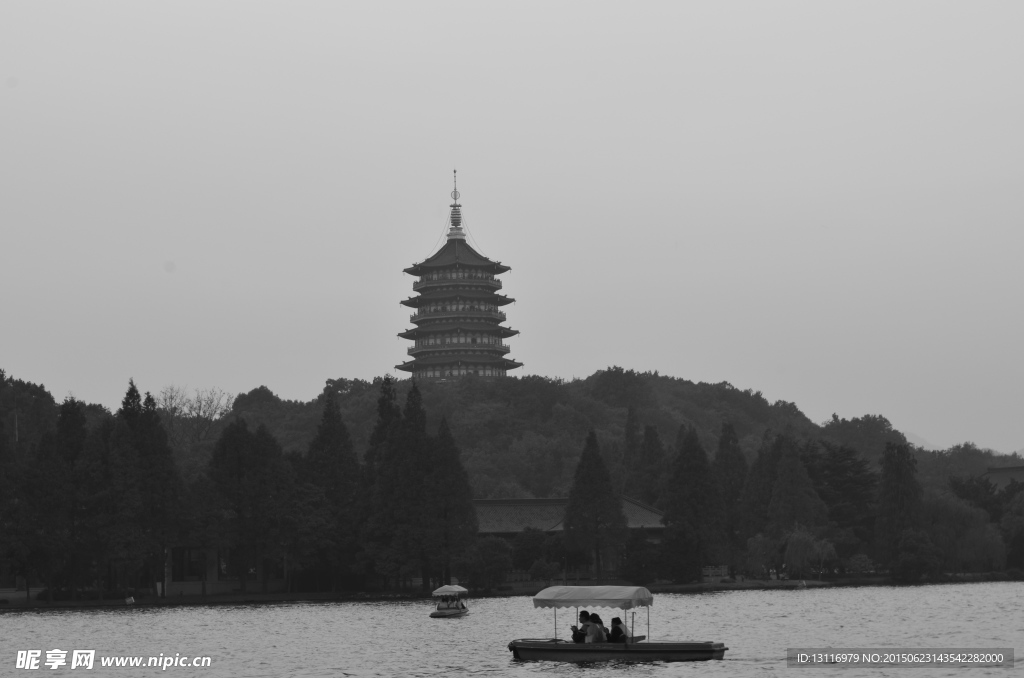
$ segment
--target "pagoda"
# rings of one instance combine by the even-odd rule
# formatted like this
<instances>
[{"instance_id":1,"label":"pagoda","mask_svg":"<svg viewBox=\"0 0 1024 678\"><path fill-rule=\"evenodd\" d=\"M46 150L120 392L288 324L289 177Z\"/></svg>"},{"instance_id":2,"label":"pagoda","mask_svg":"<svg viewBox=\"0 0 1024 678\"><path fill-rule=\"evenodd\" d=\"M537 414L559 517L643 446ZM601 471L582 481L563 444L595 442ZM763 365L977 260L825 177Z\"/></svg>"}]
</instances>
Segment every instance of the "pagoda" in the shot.
<instances>
[{"instance_id":1,"label":"pagoda","mask_svg":"<svg viewBox=\"0 0 1024 678\"><path fill-rule=\"evenodd\" d=\"M418 278L412 288L419 294L400 303L417 311L409 317L415 327L397 335L415 342L408 350L411 360L395 367L421 379L451 378L471 374L487 377L502 377L522 364L506 357L510 349L503 341L519 332L501 325L507 318L500 308L515 301L498 293L503 283L495 277L512 269L480 254L466 242L457 187L453 190L447 241L433 256L403 271Z\"/></svg>"}]
</instances>

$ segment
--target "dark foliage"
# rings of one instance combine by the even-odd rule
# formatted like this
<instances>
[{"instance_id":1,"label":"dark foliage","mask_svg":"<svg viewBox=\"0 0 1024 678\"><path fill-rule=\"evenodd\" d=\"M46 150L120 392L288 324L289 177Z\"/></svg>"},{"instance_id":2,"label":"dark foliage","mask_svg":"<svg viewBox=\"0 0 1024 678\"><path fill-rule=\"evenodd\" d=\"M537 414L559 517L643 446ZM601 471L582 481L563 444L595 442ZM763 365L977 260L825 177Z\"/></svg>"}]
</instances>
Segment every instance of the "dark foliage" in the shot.
<instances>
[{"instance_id":1,"label":"dark foliage","mask_svg":"<svg viewBox=\"0 0 1024 678\"><path fill-rule=\"evenodd\" d=\"M614 490L609 473L600 453L596 435L592 430L588 436L578 464L565 515L565 527L566 539L570 547L580 549L593 555L597 576L600 581L603 571L603 559L607 552L616 553L626 540L626 521L619 496Z\"/></svg>"},{"instance_id":2,"label":"dark foliage","mask_svg":"<svg viewBox=\"0 0 1024 678\"><path fill-rule=\"evenodd\" d=\"M681 431L681 439L663 500L665 532L663 546L664 574L678 582L686 582L700 579L702 565L722 562L725 557L724 552L725 539L722 503L717 482L695 429L687 428Z\"/></svg>"}]
</instances>

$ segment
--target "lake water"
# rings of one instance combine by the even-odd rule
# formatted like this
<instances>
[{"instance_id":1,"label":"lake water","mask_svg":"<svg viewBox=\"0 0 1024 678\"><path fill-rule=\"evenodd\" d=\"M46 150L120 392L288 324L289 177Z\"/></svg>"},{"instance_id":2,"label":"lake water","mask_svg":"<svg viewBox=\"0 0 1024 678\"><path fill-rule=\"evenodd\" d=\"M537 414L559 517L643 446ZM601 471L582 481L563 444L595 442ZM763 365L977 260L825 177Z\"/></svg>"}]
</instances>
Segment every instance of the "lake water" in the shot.
<instances>
[{"instance_id":1,"label":"lake water","mask_svg":"<svg viewBox=\"0 0 1024 678\"><path fill-rule=\"evenodd\" d=\"M556 676L603 673L637 676L839 676L847 678L907 675L907 669L817 667L809 669L788 668L785 659L788 647L991 648L1024 648L1024 583L981 583L898 588L882 587L720 592L695 595L659 594L649 614L653 640L712 640L730 647L723 661L663 664L597 664L585 666L544 662L515 662L505 647L511 638L550 637L554 632L552 611L535 609L529 597L496 598L471 601L471 614L461 619L429 619L429 602L293 603L266 605L5 612L0 615L0 675L187 676L223 677L334 676L432 676L444 674L498 676ZM96 649L95 669L88 672L67 667L33 673L14 670L17 649L51 650ZM161 655L211 656L210 668L101 668L99 657L115 655ZM1004 668L969 668L970 675L1021 675L1024 660L1011 671ZM910 676L964 676L963 668L911 670ZM558 614L559 635L566 637L575 611L565 610ZM636 613L637 633L646 632L646 610ZM599 610L606 624L622 611Z\"/></svg>"}]
</instances>

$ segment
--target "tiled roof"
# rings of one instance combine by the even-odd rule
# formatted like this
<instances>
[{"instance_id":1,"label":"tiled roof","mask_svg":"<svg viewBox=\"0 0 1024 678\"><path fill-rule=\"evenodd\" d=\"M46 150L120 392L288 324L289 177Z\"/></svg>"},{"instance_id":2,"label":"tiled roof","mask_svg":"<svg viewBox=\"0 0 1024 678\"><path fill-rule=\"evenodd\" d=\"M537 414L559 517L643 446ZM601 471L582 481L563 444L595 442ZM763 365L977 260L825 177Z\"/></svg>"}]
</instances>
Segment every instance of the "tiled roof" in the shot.
<instances>
[{"instance_id":1,"label":"tiled roof","mask_svg":"<svg viewBox=\"0 0 1024 678\"><path fill-rule=\"evenodd\" d=\"M466 332L478 331L496 334L502 337L508 337L515 336L519 331L492 323L480 322L446 322L434 323L407 330L397 335L406 339L414 339L418 336L427 335L436 332L455 331L460 330ZM476 346L474 343L469 346Z\"/></svg>"},{"instance_id":2,"label":"tiled roof","mask_svg":"<svg viewBox=\"0 0 1024 678\"><path fill-rule=\"evenodd\" d=\"M404 270L405 272L414 275L419 275L425 269L447 267L456 264L482 268L498 273L509 271L510 267L492 261L478 253L467 243L463 240L457 239L449 239L441 249L428 259Z\"/></svg>"},{"instance_id":3,"label":"tiled roof","mask_svg":"<svg viewBox=\"0 0 1024 678\"><path fill-rule=\"evenodd\" d=\"M421 292L419 296L408 298L399 302L407 307L417 307L433 301L442 301L452 299L481 299L498 306L502 306L515 302L513 298L495 293L489 290L469 289L428 289Z\"/></svg>"},{"instance_id":4,"label":"tiled roof","mask_svg":"<svg viewBox=\"0 0 1024 678\"><path fill-rule=\"evenodd\" d=\"M568 503L568 498L554 498L550 499L518 499L474 500L480 534L507 534L518 533L529 527L549 532L562 531L565 510ZM627 527L631 529L642 528L655 529L662 528L662 513L655 509L630 498L622 497L623 511L627 520Z\"/></svg>"}]
</instances>

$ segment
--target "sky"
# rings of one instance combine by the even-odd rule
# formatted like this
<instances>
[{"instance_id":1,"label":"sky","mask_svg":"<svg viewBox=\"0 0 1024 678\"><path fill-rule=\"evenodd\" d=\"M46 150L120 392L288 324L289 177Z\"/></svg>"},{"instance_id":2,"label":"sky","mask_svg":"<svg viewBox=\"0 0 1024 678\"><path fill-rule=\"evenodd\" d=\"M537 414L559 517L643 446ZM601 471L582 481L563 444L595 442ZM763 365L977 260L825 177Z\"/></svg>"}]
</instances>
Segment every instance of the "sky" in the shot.
<instances>
[{"instance_id":1,"label":"sky","mask_svg":"<svg viewBox=\"0 0 1024 678\"><path fill-rule=\"evenodd\" d=\"M899 429L940 448L967 441L1003 452L1024 449L1024 310L1021 297L1024 244L1024 4L1006 2L515 2L172 2L6 2L0 4L0 367L11 376L43 384L60 400L68 395L116 408L130 379L155 394L168 385L245 392L263 384L285 399L310 400L330 377L373 379L405 361L410 310L397 302L414 294L404 268L433 254L444 231L456 167L465 225L482 253L513 268L504 278L509 326L522 332L509 341L521 374L580 379L610 365L761 391L770 400L794 401L813 421L882 413Z\"/></svg>"}]
</instances>

